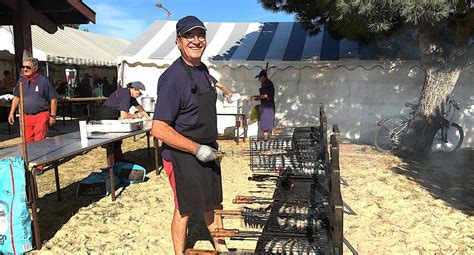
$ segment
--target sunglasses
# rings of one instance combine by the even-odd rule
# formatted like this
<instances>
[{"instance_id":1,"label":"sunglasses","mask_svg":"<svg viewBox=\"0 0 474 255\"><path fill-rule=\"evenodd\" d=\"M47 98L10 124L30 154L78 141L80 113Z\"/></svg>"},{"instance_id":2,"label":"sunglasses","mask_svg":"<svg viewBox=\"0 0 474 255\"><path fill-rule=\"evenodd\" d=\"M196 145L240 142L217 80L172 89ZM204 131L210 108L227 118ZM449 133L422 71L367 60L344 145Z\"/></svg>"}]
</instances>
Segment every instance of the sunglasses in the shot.
<instances>
[{"instance_id":1,"label":"sunglasses","mask_svg":"<svg viewBox=\"0 0 474 255\"><path fill-rule=\"evenodd\" d=\"M34 67L32 66L24 66L23 64L22 68L25 69L30 70Z\"/></svg>"},{"instance_id":2,"label":"sunglasses","mask_svg":"<svg viewBox=\"0 0 474 255\"><path fill-rule=\"evenodd\" d=\"M204 42L206 39L206 34L204 33L200 33L196 35L192 33L184 33L186 34L181 34L180 37L184 38L189 42L193 42L195 37L197 37L200 42Z\"/></svg>"}]
</instances>

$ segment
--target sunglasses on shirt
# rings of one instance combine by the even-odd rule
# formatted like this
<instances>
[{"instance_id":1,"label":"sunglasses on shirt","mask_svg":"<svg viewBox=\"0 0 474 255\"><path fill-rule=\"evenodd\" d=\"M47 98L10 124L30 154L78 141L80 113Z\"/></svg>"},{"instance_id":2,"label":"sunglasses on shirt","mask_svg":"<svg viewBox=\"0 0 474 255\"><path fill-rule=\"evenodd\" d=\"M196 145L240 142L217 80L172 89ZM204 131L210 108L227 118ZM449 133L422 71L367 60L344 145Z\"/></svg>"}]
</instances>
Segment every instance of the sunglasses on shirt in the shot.
<instances>
[{"instance_id":1,"label":"sunglasses on shirt","mask_svg":"<svg viewBox=\"0 0 474 255\"><path fill-rule=\"evenodd\" d=\"M35 66L24 66L23 64L22 68L25 69L30 70Z\"/></svg>"}]
</instances>

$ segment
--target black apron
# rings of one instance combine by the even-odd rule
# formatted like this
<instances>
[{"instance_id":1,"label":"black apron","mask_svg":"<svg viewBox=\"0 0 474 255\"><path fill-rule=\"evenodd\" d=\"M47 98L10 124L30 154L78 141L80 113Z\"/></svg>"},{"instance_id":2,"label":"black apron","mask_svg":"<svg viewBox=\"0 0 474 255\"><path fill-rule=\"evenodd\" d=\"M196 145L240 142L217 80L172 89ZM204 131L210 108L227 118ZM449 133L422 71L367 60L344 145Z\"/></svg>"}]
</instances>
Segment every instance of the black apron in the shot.
<instances>
[{"instance_id":1,"label":"black apron","mask_svg":"<svg viewBox=\"0 0 474 255\"><path fill-rule=\"evenodd\" d=\"M114 109L105 105L102 105L99 109L97 115L96 120L117 120L120 118L121 114L120 115L120 110ZM118 90L116 90L115 93L115 97L118 98Z\"/></svg>"},{"instance_id":2,"label":"black apron","mask_svg":"<svg viewBox=\"0 0 474 255\"><path fill-rule=\"evenodd\" d=\"M120 111L109 107L104 105L100 107L97 114L95 119L98 120L115 120L119 119L120 115Z\"/></svg>"},{"instance_id":3,"label":"black apron","mask_svg":"<svg viewBox=\"0 0 474 255\"><path fill-rule=\"evenodd\" d=\"M215 205L222 203L222 188L220 167L218 160L204 163L196 159L194 155L178 150L171 148L170 151L175 179L176 191L180 214L191 213L200 213L212 211ZM178 132L189 139L198 143L207 145L217 149L217 123L216 106L217 94L215 88L209 83L211 90L202 94L194 79L188 67L181 58L181 63L192 83L191 90L196 97L198 102L198 119L194 125L184 130ZM206 70L202 71L206 76Z\"/></svg>"}]
</instances>

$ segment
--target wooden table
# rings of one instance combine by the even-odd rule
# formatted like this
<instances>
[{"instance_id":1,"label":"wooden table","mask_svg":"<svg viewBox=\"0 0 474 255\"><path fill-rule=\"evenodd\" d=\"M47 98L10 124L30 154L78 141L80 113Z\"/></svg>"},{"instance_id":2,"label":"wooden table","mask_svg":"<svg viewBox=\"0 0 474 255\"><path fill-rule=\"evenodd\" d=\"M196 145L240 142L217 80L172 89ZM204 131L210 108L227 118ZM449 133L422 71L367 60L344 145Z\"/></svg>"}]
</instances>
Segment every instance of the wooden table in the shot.
<instances>
[{"instance_id":1,"label":"wooden table","mask_svg":"<svg viewBox=\"0 0 474 255\"><path fill-rule=\"evenodd\" d=\"M65 126L65 118L67 114L70 118L72 120L73 116L72 115L72 108L74 104L85 104L87 108L87 120L90 120L90 116L92 112L92 118L95 118L95 112L93 108L96 104L102 104L109 98L105 97L87 97L81 98L77 97L73 97L71 98L59 98L57 103L61 105L61 114L63 122L63 126ZM68 104L68 114L66 112L66 104ZM92 105L92 110L91 108Z\"/></svg>"},{"instance_id":2,"label":"wooden table","mask_svg":"<svg viewBox=\"0 0 474 255\"><path fill-rule=\"evenodd\" d=\"M247 122L246 115L242 113L217 113L217 116L234 116L235 118L235 130L234 135L237 145L239 144L239 139L241 138L240 131L240 127L244 128L243 129L243 136L242 138L244 143L247 136L247 131L248 127Z\"/></svg>"}]
</instances>

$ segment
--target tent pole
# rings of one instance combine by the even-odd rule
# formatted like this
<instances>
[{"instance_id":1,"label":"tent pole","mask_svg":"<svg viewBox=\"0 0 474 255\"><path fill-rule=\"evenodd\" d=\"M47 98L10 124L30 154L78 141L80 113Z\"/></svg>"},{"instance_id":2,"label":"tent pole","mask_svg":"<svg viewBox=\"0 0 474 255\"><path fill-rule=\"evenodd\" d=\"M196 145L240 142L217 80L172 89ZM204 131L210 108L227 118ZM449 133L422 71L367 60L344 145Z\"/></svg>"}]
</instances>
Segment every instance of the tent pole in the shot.
<instances>
[{"instance_id":1,"label":"tent pole","mask_svg":"<svg viewBox=\"0 0 474 255\"><path fill-rule=\"evenodd\" d=\"M49 79L50 78L49 71L49 66L47 60L45 63L46 75Z\"/></svg>"},{"instance_id":2,"label":"tent pole","mask_svg":"<svg viewBox=\"0 0 474 255\"><path fill-rule=\"evenodd\" d=\"M28 165L29 165L28 161L28 157L26 139L25 129L24 104L23 84L24 83L20 80L19 84L20 100L20 105L19 109L20 115L19 124L20 122L20 130L22 150L23 160L24 160L26 169L28 169Z\"/></svg>"},{"instance_id":3,"label":"tent pole","mask_svg":"<svg viewBox=\"0 0 474 255\"><path fill-rule=\"evenodd\" d=\"M123 87L124 87L124 70L126 62L124 59L121 64L121 75L120 73L121 77L121 82L120 86Z\"/></svg>"}]
</instances>

